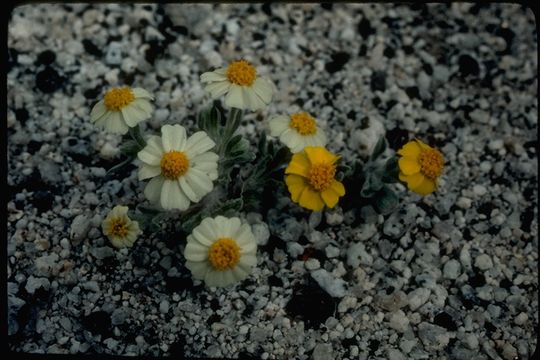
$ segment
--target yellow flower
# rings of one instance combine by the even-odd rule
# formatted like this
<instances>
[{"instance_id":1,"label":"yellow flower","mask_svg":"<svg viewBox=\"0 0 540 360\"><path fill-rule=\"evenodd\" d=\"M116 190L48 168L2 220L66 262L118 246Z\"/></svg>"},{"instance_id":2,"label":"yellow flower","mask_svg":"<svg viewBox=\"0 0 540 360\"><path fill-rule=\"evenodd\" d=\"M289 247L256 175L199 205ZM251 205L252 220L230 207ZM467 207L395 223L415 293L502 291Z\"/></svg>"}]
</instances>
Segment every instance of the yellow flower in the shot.
<instances>
[{"instance_id":1,"label":"yellow flower","mask_svg":"<svg viewBox=\"0 0 540 360\"><path fill-rule=\"evenodd\" d=\"M294 154L284 173L289 174L285 179L292 201L303 207L315 211L321 211L325 205L329 208L333 208L337 203L339 198L345 194L345 189L342 183L335 179L336 166L335 162L340 158L322 147L305 147L303 152Z\"/></svg>"},{"instance_id":2,"label":"yellow flower","mask_svg":"<svg viewBox=\"0 0 540 360\"><path fill-rule=\"evenodd\" d=\"M426 195L435 191L437 186L437 179L442 173L444 165L444 159L442 154L437 150L431 147L416 138L404 145L397 153L402 156L398 162L400 171L399 176L400 180L406 182L409 189L422 195Z\"/></svg>"}]
</instances>

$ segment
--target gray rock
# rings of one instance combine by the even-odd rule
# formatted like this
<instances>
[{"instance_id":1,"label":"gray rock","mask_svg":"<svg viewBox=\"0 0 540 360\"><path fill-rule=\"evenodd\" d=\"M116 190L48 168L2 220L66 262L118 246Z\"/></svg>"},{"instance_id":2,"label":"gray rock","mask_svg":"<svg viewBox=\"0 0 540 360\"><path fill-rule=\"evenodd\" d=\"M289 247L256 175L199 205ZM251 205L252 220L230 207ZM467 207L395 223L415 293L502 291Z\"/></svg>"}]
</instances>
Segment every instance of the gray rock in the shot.
<instances>
[{"instance_id":1,"label":"gray rock","mask_svg":"<svg viewBox=\"0 0 540 360\"><path fill-rule=\"evenodd\" d=\"M93 248L89 251L96 259L100 259L101 260L110 257L114 256L114 251L111 247L106 246Z\"/></svg>"},{"instance_id":2,"label":"gray rock","mask_svg":"<svg viewBox=\"0 0 540 360\"><path fill-rule=\"evenodd\" d=\"M398 310L390 314L389 321L389 326L399 332L404 332L408 329L409 321L409 320L405 313L401 310Z\"/></svg>"},{"instance_id":3,"label":"gray rock","mask_svg":"<svg viewBox=\"0 0 540 360\"><path fill-rule=\"evenodd\" d=\"M368 253L367 252L363 243L358 242L350 246L347 252L347 264L352 267L356 268L360 265L364 265L371 266L373 262L373 256Z\"/></svg>"},{"instance_id":4,"label":"gray rock","mask_svg":"<svg viewBox=\"0 0 540 360\"><path fill-rule=\"evenodd\" d=\"M448 344L452 336L450 334L447 330L439 326L435 325L425 322L421 322L418 326L418 334L426 350L430 351L437 350L441 350L445 348Z\"/></svg>"},{"instance_id":5,"label":"gray rock","mask_svg":"<svg viewBox=\"0 0 540 360\"><path fill-rule=\"evenodd\" d=\"M313 360L334 360L335 358L333 354L333 351L331 343L320 343L315 346L315 347L313 351Z\"/></svg>"},{"instance_id":6,"label":"gray rock","mask_svg":"<svg viewBox=\"0 0 540 360\"><path fill-rule=\"evenodd\" d=\"M167 300L163 300L160 304L159 309L162 314L167 314L169 310L169 302Z\"/></svg>"},{"instance_id":7,"label":"gray rock","mask_svg":"<svg viewBox=\"0 0 540 360\"><path fill-rule=\"evenodd\" d=\"M387 354L387 358L390 360L406 360L406 358L404 354L400 351L397 349L388 349Z\"/></svg>"},{"instance_id":8,"label":"gray rock","mask_svg":"<svg viewBox=\"0 0 540 360\"><path fill-rule=\"evenodd\" d=\"M444 277L448 279L456 279L459 277L461 268L460 262L454 259L449 259L445 264L443 270Z\"/></svg>"},{"instance_id":9,"label":"gray rock","mask_svg":"<svg viewBox=\"0 0 540 360\"><path fill-rule=\"evenodd\" d=\"M117 326L115 325L120 325L124 323L129 315L129 313L127 309L123 307L122 308L118 308L114 310L111 316L111 324Z\"/></svg>"},{"instance_id":10,"label":"gray rock","mask_svg":"<svg viewBox=\"0 0 540 360\"><path fill-rule=\"evenodd\" d=\"M172 264L172 257L167 255L168 256L164 256L159 263L159 264L163 269L168 270L171 268Z\"/></svg>"},{"instance_id":11,"label":"gray rock","mask_svg":"<svg viewBox=\"0 0 540 360\"><path fill-rule=\"evenodd\" d=\"M26 291L30 294L34 294L37 289L42 288L45 290L49 290L50 286L50 281L46 278L39 278L41 277L36 278L33 276L29 276L29 277L25 286Z\"/></svg>"},{"instance_id":12,"label":"gray rock","mask_svg":"<svg viewBox=\"0 0 540 360\"><path fill-rule=\"evenodd\" d=\"M270 236L270 232L266 223L258 223L251 225L251 229L254 236L257 242L258 246L263 246L267 244Z\"/></svg>"},{"instance_id":13,"label":"gray rock","mask_svg":"<svg viewBox=\"0 0 540 360\"><path fill-rule=\"evenodd\" d=\"M98 291L99 293L99 286L97 282L92 280L93 281L88 281L86 282L82 285L84 289L92 291L97 293Z\"/></svg>"},{"instance_id":14,"label":"gray rock","mask_svg":"<svg viewBox=\"0 0 540 360\"><path fill-rule=\"evenodd\" d=\"M419 288L412 291L408 294L408 300L409 308L414 311L415 310L422 306L428 299L430 295L430 290L425 288Z\"/></svg>"},{"instance_id":15,"label":"gray rock","mask_svg":"<svg viewBox=\"0 0 540 360\"><path fill-rule=\"evenodd\" d=\"M318 269L311 273L312 278L330 295L333 297L342 297L346 295L346 286L347 284L344 280L336 278L330 273L323 269Z\"/></svg>"},{"instance_id":16,"label":"gray rock","mask_svg":"<svg viewBox=\"0 0 540 360\"><path fill-rule=\"evenodd\" d=\"M51 160L46 159L38 162L38 169L40 173L43 180L50 184L55 184L62 181L61 171L60 166L55 163Z\"/></svg>"},{"instance_id":17,"label":"gray rock","mask_svg":"<svg viewBox=\"0 0 540 360\"><path fill-rule=\"evenodd\" d=\"M76 242L83 240L86 236L91 226L91 220L87 215L81 214L75 217L72 223L71 228L70 235L72 239Z\"/></svg>"},{"instance_id":18,"label":"gray rock","mask_svg":"<svg viewBox=\"0 0 540 360\"><path fill-rule=\"evenodd\" d=\"M479 268L481 270L487 270L491 268L492 268L493 264L491 258L486 254L482 254L478 256L477 256L475 260L475 266Z\"/></svg>"}]
</instances>

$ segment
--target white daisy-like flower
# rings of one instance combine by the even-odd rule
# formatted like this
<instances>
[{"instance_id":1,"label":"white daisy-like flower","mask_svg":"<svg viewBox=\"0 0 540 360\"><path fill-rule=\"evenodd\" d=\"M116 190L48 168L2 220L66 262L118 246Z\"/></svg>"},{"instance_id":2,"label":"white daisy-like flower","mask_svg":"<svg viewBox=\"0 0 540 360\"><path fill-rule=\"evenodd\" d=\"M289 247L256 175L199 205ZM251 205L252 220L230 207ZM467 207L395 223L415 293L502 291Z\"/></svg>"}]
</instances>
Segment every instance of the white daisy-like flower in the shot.
<instances>
[{"instance_id":1,"label":"white daisy-like flower","mask_svg":"<svg viewBox=\"0 0 540 360\"><path fill-rule=\"evenodd\" d=\"M164 125L161 129L162 136L151 136L147 142L147 146L138 153L138 159L142 161L138 174L139 180L152 178L144 190L144 194L150 202L159 203L163 209L173 209L186 210L192 202L198 202L213 189L213 182L218 176L218 155L208 151L216 145L204 131L200 131L187 138L185 128L180 125Z\"/></svg>"},{"instance_id":2,"label":"white daisy-like flower","mask_svg":"<svg viewBox=\"0 0 540 360\"><path fill-rule=\"evenodd\" d=\"M97 103L92 109L90 116L92 122L112 133L123 134L127 133L130 127L134 127L139 123L149 118L153 110L149 100L154 100L153 96L147 91L141 88L117 87L106 92L104 98Z\"/></svg>"},{"instance_id":3,"label":"white daisy-like flower","mask_svg":"<svg viewBox=\"0 0 540 360\"><path fill-rule=\"evenodd\" d=\"M123 206L117 205L109 213L102 223L102 228L103 232L110 240L113 246L117 248L132 247L137 237L141 232L137 221L133 221L127 216L128 208L127 206Z\"/></svg>"},{"instance_id":4,"label":"white daisy-like flower","mask_svg":"<svg viewBox=\"0 0 540 360\"><path fill-rule=\"evenodd\" d=\"M279 137L280 141L288 147L292 153L296 153L302 151L306 146L323 147L327 144L327 137L323 130L317 127L316 121L308 112L299 112L289 116L281 115L275 117L269 121L270 133L271 136Z\"/></svg>"},{"instance_id":5,"label":"white daisy-like flower","mask_svg":"<svg viewBox=\"0 0 540 360\"><path fill-rule=\"evenodd\" d=\"M186 261L185 265L192 273L195 279L203 280L209 286L224 287L244 279L251 273L252 268L257 262L256 256L257 244L249 225L241 223L238 217L228 218L218 216L214 218L205 218L193 231L187 238L187 244L184 251Z\"/></svg>"},{"instance_id":6,"label":"white daisy-like flower","mask_svg":"<svg viewBox=\"0 0 540 360\"><path fill-rule=\"evenodd\" d=\"M214 99L226 94L225 103L228 107L232 107L240 109L248 109L252 111L265 108L271 101L274 91L274 87L270 80L258 76L255 67L244 59L231 62L226 68L220 68L210 72L205 72L200 76L201 82L208 83L205 88Z\"/></svg>"}]
</instances>

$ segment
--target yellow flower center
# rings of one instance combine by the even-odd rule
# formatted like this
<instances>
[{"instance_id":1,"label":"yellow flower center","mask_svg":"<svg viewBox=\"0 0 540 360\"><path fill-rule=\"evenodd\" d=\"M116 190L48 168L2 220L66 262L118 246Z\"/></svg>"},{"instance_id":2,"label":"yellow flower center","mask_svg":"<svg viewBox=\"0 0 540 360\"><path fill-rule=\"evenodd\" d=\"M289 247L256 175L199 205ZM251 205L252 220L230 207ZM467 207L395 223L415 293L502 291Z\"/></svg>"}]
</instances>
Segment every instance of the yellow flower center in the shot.
<instances>
[{"instance_id":1,"label":"yellow flower center","mask_svg":"<svg viewBox=\"0 0 540 360\"><path fill-rule=\"evenodd\" d=\"M239 262L240 258L240 248L236 242L236 241L230 238L220 238L210 246L208 252L208 259L211 264L216 270L223 271L227 269L232 268Z\"/></svg>"},{"instance_id":2,"label":"yellow flower center","mask_svg":"<svg viewBox=\"0 0 540 360\"><path fill-rule=\"evenodd\" d=\"M176 180L181 176L185 174L189 167L189 161L184 152L176 151L171 151L163 154L160 164L161 170L161 174L166 178L170 180Z\"/></svg>"},{"instance_id":3,"label":"yellow flower center","mask_svg":"<svg viewBox=\"0 0 540 360\"><path fill-rule=\"evenodd\" d=\"M336 170L335 165L322 163L323 164L314 164L311 169L309 175L309 183L315 190L319 191L323 191L327 189L331 184L334 179L335 174Z\"/></svg>"},{"instance_id":4,"label":"yellow flower center","mask_svg":"<svg viewBox=\"0 0 540 360\"><path fill-rule=\"evenodd\" d=\"M314 135L317 131L316 123L315 119L306 112L300 112L290 116L290 126L296 130L302 135Z\"/></svg>"},{"instance_id":5,"label":"yellow flower center","mask_svg":"<svg viewBox=\"0 0 540 360\"><path fill-rule=\"evenodd\" d=\"M239 60L231 63L227 68L227 77L229 81L237 85L244 86L251 86L256 78L256 71L255 67L248 62L244 60Z\"/></svg>"},{"instance_id":6,"label":"yellow flower center","mask_svg":"<svg viewBox=\"0 0 540 360\"><path fill-rule=\"evenodd\" d=\"M111 220L110 233L111 236L124 237L126 237L128 233L128 229L126 224L124 220L120 217L116 217Z\"/></svg>"},{"instance_id":7,"label":"yellow flower center","mask_svg":"<svg viewBox=\"0 0 540 360\"><path fill-rule=\"evenodd\" d=\"M114 88L110 90L105 94L104 99L104 104L106 108L110 111L119 111L126 106L132 102L135 98L133 91L128 87L121 88Z\"/></svg>"},{"instance_id":8,"label":"yellow flower center","mask_svg":"<svg viewBox=\"0 0 540 360\"><path fill-rule=\"evenodd\" d=\"M444 159L442 155L438 150L434 149L425 149L421 151L418 157L418 162L421 167L421 173L426 177L433 180L437 178L442 172L444 164Z\"/></svg>"}]
</instances>

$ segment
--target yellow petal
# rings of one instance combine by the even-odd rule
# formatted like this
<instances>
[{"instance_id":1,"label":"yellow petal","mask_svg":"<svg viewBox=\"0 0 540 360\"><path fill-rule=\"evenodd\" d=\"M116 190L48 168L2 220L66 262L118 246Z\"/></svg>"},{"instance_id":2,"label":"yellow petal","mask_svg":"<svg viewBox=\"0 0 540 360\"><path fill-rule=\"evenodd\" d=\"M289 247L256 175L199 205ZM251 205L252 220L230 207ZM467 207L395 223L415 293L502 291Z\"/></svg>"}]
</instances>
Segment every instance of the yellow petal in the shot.
<instances>
[{"instance_id":1,"label":"yellow petal","mask_svg":"<svg viewBox=\"0 0 540 360\"><path fill-rule=\"evenodd\" d=\"M309 171L311 166L305 154L301 153L296 153L298 154L294 154L289 164L285 170L285 174L296 174L305 177L309 177Z\"/></svg>"},{"instance_id":2,"label":"yellow petal","mask_svg":"<svg viewBox=\"0 0 540 360\"><path fill-rule=\"evenodd\" d=\"M419 163L413 158L406 156L399 158L398 162L400 170L406 175L411 175L420 171L421 168Z\"/></svg>"},{"instance_id":3,"label":"yellow petal","mask_svg":"<svg viewBox=\"0 0 540 360\"><path fill-rule=\"evenodd\" d=\"M324 203L320 195L320 193L315 191L309 187L306 187L302 193L299 199L299 204L303 207L315 211L319 211L323 209Z\"/></svg>"},{"instance_id":4,"label":"yellow petal","mask_svg":"<svg viewBox=\"0 0 540 360\"><path fill-rule=\"evenodd\" d=\"M410 157L415 158L420 154L421 150L421 149L418 143L414 141L410 141L397 151L397 153L403 156L407 156Z\"/></svg>"},{"instance_id":5,"label":"yellow petal","mask_svg":"<svg viewBox=\"0 0 540 360\"><path fill-rule=\"evenodd\" d=\"M412 190L414 188L420 185L423 181L425 177L420 172L411 175L407 175L404 177L406 182L407 182L408 188Z\"/></svg>"},{"instance_id":6,"label":"yellow petal","mask_svg":"<svg viewBox=\"0 0 540 360\"><path fill-rule=\"evenodd\" d=\"M290 175L286 176L285 181L288 187L289 193L290 191L292 201L296 203L297 203L300 196L302 192L307 186L306 182L305 181L301 176L295 175Z\"/></svg>"},{"instance_id":7,"label":"yellow petal","mask_svg":"<svg viewBox=\"0 0 540 360\"><path fill-rule=\"evenodd\" d=\"M431 147L419 139L415 139L415 140L419 145L421 149L421 150L425 150L432 149Z\"/></svg>"},{"instance_id":8,"label":"yellow petal","mask_svg":"<svg viewBox=\"0 0 540 360\"><path fill-rule=\"evenodd\" d=\"M304 150L311 164L318 163L333 163L339 159L339 157L334 155L323 147L305 147Z\"/></svg>"},{"instance_id":9,"label":"yellow petal","mask_svg":"<svg viewBox=\"0 0 540 360\"><path fill-rule=\"evenodd\" d=\"M331 183L330 187L340 196L346 195L345 194L345 189L344 185L340 182L336 180L335 180Z\"/></svg>"},{"instance_id":10,"label":"yellow petal","mask_svg":"<svg viewBox=\"0 0 540 360\"><path fill-rule=\"evenodd\" d=\"M322 192L321 193L321 197L324 202L328 208L333 208L338 202L339 197L338 194L331 188L329 188Z\"/></svg>"},{"instance_id":11,"label":"yellow petal","mask_svg":"<svg viewBox=\"0 0 540 360\"><path fill-rule=\"evenodd\" d=\"M413 187L410 187L411 190L417 193L425 196L435 191L436 187L436 183L432 180L427 178L423 178L425 179L418 185Z\"/></svg>"}]
</instances>

